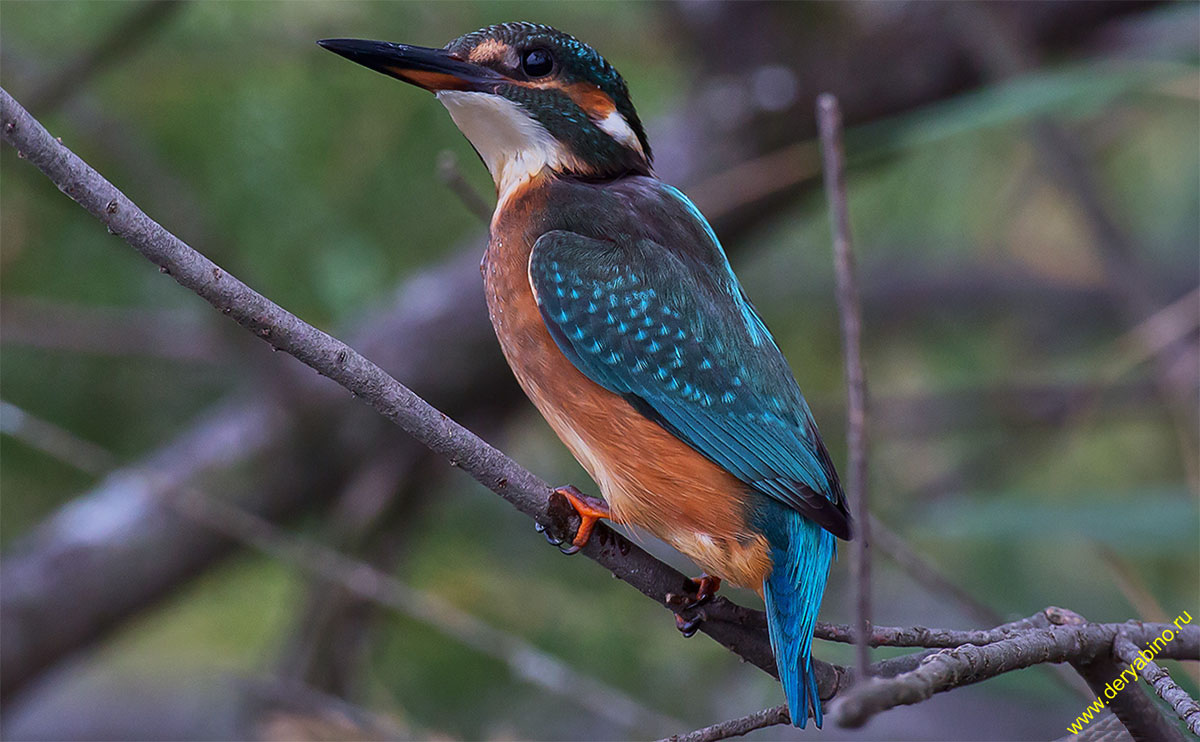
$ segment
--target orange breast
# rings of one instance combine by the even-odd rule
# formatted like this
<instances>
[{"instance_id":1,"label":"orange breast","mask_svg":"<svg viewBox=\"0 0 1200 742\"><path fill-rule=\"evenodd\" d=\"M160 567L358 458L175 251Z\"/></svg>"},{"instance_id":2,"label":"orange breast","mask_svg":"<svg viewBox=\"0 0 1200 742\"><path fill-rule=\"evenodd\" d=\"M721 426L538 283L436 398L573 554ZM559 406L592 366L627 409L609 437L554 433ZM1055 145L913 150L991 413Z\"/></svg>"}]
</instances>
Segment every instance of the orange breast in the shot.
<instances>
[{"instance_id":1,"label":"orange breast","mask_svg":"<svg viewBox=\"0 0 1200 742\"><path fill-rule=\"evenodd\" d=\"M535 185L512 197L494 223L483 269L489 312L503 351L523 390L600 488L617 521L645 528L697 562L706 572L757 591L771 566L765 539L748 527L744 517L747 486L636 410L627 401L588 379L563 355L551 337L538 310L528 278L528 260L536 235L526 233L532 212L544 204Z\"/></svg>"}]
</instances>

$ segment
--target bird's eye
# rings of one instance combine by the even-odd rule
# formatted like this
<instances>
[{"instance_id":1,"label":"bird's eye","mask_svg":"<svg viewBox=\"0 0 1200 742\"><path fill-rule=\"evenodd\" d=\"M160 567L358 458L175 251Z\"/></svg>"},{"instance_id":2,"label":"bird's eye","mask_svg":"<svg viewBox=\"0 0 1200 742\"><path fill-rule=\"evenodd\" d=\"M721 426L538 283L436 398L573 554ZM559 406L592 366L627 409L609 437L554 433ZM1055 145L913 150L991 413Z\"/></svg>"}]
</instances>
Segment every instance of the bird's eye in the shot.
<instances>
[{"instance_id":1,"label":"bird's eye","mask_svg":"<svg viewBox=\"0 0 1200 742\"><path fill-rule=\"evenodd\" d=\"M542 49L533 49L524 53L522 60L522 68L524 72L528 77L533 78L543 77L552 71L554 64L553 58L549 51Z\"/></svg>"}]
</instances>

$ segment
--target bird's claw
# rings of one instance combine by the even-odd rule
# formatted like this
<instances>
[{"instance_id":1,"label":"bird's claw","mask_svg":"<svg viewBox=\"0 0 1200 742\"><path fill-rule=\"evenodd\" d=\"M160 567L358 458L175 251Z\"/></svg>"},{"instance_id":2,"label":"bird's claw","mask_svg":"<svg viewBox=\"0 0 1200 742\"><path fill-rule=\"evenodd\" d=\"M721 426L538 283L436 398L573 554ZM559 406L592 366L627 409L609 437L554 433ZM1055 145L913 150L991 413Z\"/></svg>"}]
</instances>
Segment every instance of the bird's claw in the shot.
<instances>
[{"instance_id":1,"label":"bird's claw","mask_svg":"<svg viewBox=\"0 0 1200 742\"><path fill-rule=\"evenodd\" d=\"M679 609L675 614L676 627L685 638L689 638L695 634L701 624L707 619L707 615L702 606L712 600L719 589L721 582L720 578L704 574L697 578L690 581L695 590L694 595L685 595L669 594L666 600L670 603L679 605ZM685 617L684 613L692 613L691 617Z\"/></svg>"},{"instance_id":2,"label":"bird's claw","mask_svg":"<svg viewBox=\"0 0 1200 742\"><path fill-rule=\"evenodd\" d=\"M573 486L568 485L554 489L554 493L563 497L566 501L568 507L581 519L573 537L568 545L563 546L565 539L552 535L547 526L537 523L535 529L544 533L548 542L558 547L564 555L570 555L578 552L588 542L598 520L611 517L610 511L604 500L585 495Z\"/></svg>"},{"instance_id":3,"label":"bird's claw","mask_svg":"<svg viewBox=\"0 0 1200 742\"><path fill-rule=\"evenodd\" d=\"M691 618L685 618L679 614L675 614L675 619L676 627L685 638L690 638L697 632L701 624L706 620L707 616L703 609L699 609Z\"/></svg>"},{"instance_id":4,"label":"bird's claw","mask_svg":"<svg viewBox=\"0 0 1200 742\"><path fill-rule=\"evenodd\" d=\"M559 548L564 554L572 554L578 551L578 547L570 546L565 548L561 546L565 540L558 537L548 530L546 526L539 522L535 521L535 531L543 534L548 543Z\"/></svg>"}]
</instances>

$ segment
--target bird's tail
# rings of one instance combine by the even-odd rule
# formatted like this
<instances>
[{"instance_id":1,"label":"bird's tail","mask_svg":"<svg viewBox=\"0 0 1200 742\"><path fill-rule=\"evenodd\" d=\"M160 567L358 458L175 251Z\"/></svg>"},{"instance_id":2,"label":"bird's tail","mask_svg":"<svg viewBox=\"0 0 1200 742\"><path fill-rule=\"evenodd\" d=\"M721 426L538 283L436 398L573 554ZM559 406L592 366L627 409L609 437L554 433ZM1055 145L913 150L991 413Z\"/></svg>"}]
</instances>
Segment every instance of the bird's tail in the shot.
<instances>
[{"instance_id":1,"label":"bird's tail","mask_svg":"<svg viewBox=\"0 0 1200 742\"><path fill-rule=\"evenodd\" d=\"M825 588L830 565L836 551L836 539L832 534L795 511L786 510L784 528L779 528L771 539L773 568L764 581L763 589L770 639L793 724L803 729L811 712L818 729L822 723L822 711L810 654L814 628Z\"/></svg>"}]
</instances>

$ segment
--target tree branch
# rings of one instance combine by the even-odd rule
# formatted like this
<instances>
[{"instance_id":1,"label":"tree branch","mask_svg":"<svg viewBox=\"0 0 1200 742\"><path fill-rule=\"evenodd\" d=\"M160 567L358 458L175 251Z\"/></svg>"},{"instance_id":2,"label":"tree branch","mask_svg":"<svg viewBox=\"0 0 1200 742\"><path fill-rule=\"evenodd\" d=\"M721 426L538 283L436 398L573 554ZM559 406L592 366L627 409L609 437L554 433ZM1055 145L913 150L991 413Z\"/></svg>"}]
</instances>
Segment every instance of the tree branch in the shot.
<instances>
[{"instance_id":1,"label":"tree branch","mask_svg":"<svg viewBox=\"0 0 1200 742\"><path fill-rule=\"evenodd\" d=\"M385 415L554 533L566 536L575 526L572 510L557 498L549 497L549 486L433 408L347 345L304 323L261 296L156 224L115 188L49 134L4 91L0 89L0 135L63 190L160 268L260 337L345 386ZM930 694L1040 662L1085 662L1109 653L1117 631L1123 629L1138 639L1149 637L1147 624L1081 624L1030 628L986 646L963 645L949 650L916 653L874 664L869 672L882 679L859 685L832 708L834 718L862 719L894 705L919 701L905 686L915 686L917 696ZM670 610L667 595L685 591L690 581L608 528L600 528L583 552ZM701 628L743 658L770 672L774 667L761 613L719 599L705 608L708 618ZM815 663L821 697L828 700L844 688L848 674L842 667ZM1187 627L1160 656L1193 658L1200 655L1200 628ZM1047 624L1063 614L1047 612Z\"/></svg>"},{"instance_id":2,"label":"tree branch","mask_svg":"<svg viewBox=\"0 0 1200 742\"><path fill-rule=\"evenodd\" d=\"M1183 735L1157 707L1155 703L1135 683L1111 699L1106 697L1106 689L1120 674L1125 668L1113 660L1111 644L1106 651L1099 652L1091 659L1071 661L1071 665L1085 679L1097 698L1105 697L1109 709L1120 721L1135 742L1184 742Z\"/></svg>"},{"instance_id":3,"label":"tree branch","mask_svg":"<svg viewBox=\"0 0 1200 742\"><path fill-rule=\"evenodd\" d=\"M1049 608L1040 614L1017 623L1022 629L1010 636L983 645L967 644L934 652L922 660L917 668L888 679L874 679L840 694L831 706L830 714L840 726L859 727L877 713L896 706L918 703L937 693L982 681L1004 673L1048 662L1089 663L1108 656L1113 641L1120 631L1128 631L1139 639L1151 640L1171 625L1156 625L1133 622L1125 624L1094 624L1065 609ZM1187 627L1179 631L1160 656L1200 660L1200 627ZM1104 677L1101 687L1119 674L1119 670Z\"/></svg>"},{"instance_id":4,"label":"tree branch","mask_svg":"<svg viewBox=\"0 0 1200 742\"><path fill-rule=\"evenodd\" d=\"M712 742L746 734L757 729L783 724L790 723L790 715L786 705L779 705L744 716L699 729L683 735L673 735L658 742Z\"/></svg>"},{"instance_id":5,"label":"tree branch","mask_svg":"<svg viewBox=\"0 0 1200 742\"><path fill-rule=\"evenodd\" d=\"M870 633L871 604L869 543L870 539L870 521L868 501L867 389L862 359L861 340L862 328L861 303L850 229L846 189L841 114L837 99L828 92L817 98L817 115L830 217L837 284L836 296L841 323L847 392L848 496L854 512L855 528L852 565L855 584L855 611L859 640L856 644L856 666L860 679L867 676L870 660L866 638Z\"/></svg>"},{"instance_id":6,"label":"tree branch","mask_svg":"<svg viewBox=\"0 0 1200 742\"><path fill-rule=\"evenodd\" d=\"M1114 640L1113 651L1118 658L1134 667L1140 658L1146 663L1137 671L1144 680L1151 685L1159 696L1168 703L1191 732L1200 736L1200 703L1193 699L1176 683L1172 680L1168 672L1153 661L1145 661L1140 657L1138 648L1125 631L1120 631Z\"/></svg>"}]
</instances>

